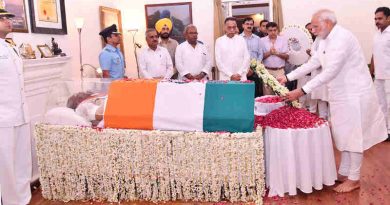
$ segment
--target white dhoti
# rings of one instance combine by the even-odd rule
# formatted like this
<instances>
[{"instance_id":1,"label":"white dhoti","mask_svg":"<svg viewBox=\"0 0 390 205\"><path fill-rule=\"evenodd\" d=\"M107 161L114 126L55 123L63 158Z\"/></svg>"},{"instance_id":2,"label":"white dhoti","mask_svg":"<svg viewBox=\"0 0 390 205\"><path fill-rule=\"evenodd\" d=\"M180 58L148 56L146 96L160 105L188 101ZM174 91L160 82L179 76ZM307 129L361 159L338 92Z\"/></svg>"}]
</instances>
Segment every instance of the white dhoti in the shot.
<instances>
[{"instance_id":1,"label":"white dhoti","mask_svg":"<svg viewBox=\"0 0 390 205\"><path fill-rule=\"evenodd\" d=\"M374 86L375 84L376 91L381 109L384 114L386 121L388 133L390 133L389 125L389 119L390 97L390 80L380 79L375 79Z\"/></svg>"},{"instance_id":2,"label":"white dhoti","mask_svg":"<svg viewBox=\"0 0 390 205\"><path fill-rule=\"evenodd\" d=\"M14 127L0 127L0 183L2 194L2 199L3 205L24 205L28 204L31 198L30 184L32 172L30 127L29 123Z\"/></svg>"},{"instance_id":3,"label":"white dhoti","mask_svg":"<svg viewBox=\"0 0 390 205\"><path fill-rule=\"evenodd\" d=\"M354 96L345 97L343 92L337 94L340 96L329 96L329 103L330 107L332 131L335 143L338 150L343 151L356 152L361 153L365 150L369 149L372 146L383 141L387 138L387 132L385 118L378 104L378 100L373 86L365 90ZM329 92L329 94L334 93L338 93L336 92Z\"/></svg>"}]
</instances>

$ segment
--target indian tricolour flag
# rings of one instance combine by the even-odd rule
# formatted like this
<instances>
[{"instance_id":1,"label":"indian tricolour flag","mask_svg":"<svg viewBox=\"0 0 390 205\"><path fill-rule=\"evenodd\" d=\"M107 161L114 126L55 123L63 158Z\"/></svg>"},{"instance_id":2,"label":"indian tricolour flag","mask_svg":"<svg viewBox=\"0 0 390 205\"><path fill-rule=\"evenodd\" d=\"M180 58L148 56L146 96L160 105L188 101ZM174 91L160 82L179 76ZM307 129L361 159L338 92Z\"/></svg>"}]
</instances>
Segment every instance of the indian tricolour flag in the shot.
<instances>
[{"instance_id":1,"label":"indian tricolour flag","mask_svg":"<svg viewBox=\"0 0 390 205\"><path fill-rule=\"evenodd\" d=\"M114 81L110 86L104 118L106 127L115 128L140 129L147 130L173 130L213 132L217 131L240 132L252 132L254 125L254 84L242 82L220 82L216 81L200 82L169 82L153 80L138 80L124 81Z\"/></svg>"}]
</instances>

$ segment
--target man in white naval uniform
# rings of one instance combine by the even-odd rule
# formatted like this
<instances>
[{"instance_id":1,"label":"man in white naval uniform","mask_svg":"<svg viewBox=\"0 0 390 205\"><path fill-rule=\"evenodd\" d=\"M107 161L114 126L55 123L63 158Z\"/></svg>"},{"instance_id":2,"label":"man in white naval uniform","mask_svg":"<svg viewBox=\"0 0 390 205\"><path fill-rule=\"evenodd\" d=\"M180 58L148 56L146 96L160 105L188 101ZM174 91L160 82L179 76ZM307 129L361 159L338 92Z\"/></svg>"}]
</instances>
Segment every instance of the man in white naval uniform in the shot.
<instances>
[{"instance_id":1,"label":"man in white naval uniform","mask_svg":"<svg viewBox=\"0 0 390 205\"><path fill-rule=\"evenodd\" d=\"M374 145L383 141L387 138L387 133L385 119L383 114L380 109L377 96L375 90L364 56L363 52L355 36L349 31L337 24L337 20L334 12L327 10L320 10L313 15L312 19L313 33L320 38L318 51L312 56L308 62L287 75L278 77L279 82L284 83L288 80L295 80L322 66L322 72L313 78L300 89L293 90L285 96L285 100L294 100L306 93L310 93L316 88L322 85L326 84L328 90L332 130L333 136L337 149L341 151L341 160L338 178L342 183L333 189L338 192L349 192L360 187L360 172L363 156L363 152Z\"/></svg>"},{"instance_id":2,"label":"man in white naval uniform","mask_svg":"<svg viewBox=\"0 0 390 205\"><path fill-rule=\"evenodd\" d=\"M237 24L235 17L229 17L225 19L224 27L226 34L216 40L215 49L215 56L216 64L218 68L219 72L219 79L222 80L243 81L247 80L246 76L250 65L250 57L246 42L244 38L236 34Z\"/></svg>"},{"instance_id":3,"label":"man in white naval uniform","mask_svg":"<svg viewBox=\"0 0 390 205\"><path fill-rule=\"evenodd\" d=\"M0 99L0 182L2 199L3 205L24 205L28 204L31 198L30 183L32 171L31 152L30 128L24 92L23 65L16 48L5 41L6 35L12 31L12 25L11 18L15 16L9 13L0 7L0 92L2 97Z\"/></svg>"}]
</instances>

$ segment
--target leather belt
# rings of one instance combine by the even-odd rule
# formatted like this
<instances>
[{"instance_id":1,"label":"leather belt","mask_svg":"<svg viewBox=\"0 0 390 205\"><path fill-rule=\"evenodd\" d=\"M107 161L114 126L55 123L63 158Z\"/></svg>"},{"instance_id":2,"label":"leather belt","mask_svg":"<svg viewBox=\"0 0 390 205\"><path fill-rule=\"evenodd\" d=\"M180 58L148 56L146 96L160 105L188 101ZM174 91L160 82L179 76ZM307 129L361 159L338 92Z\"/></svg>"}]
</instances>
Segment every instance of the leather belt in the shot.
<instances>
[{"instance_id":1,"label":"leather belt","mask_svg":"<svg viewBox=\"0 0 390 205\"><path fill-rule=\"evenodd\" d=\"M274 67L266 67L266 69L271 70L280 70L286 68L284 67L278 67L280 68Z\"/></svg>"}]
</instances>

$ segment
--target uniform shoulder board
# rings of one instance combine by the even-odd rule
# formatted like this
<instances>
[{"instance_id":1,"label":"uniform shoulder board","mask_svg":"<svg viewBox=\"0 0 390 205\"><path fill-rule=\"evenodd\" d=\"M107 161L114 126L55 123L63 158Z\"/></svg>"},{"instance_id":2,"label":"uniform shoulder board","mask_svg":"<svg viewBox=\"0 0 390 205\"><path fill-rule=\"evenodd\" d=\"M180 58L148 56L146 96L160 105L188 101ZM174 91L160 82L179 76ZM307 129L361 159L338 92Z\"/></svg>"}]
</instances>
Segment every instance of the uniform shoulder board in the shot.
<instances>
[{"instance_id":1,"label":"uniform shoulder board","mask_svg":"<svg viewBox=\"0 0 390 205\"><path fill-rule=\"evenodd\" d=\"M13 41L9 39L5 39L5 42L11 45L12 46L16 46L16 45Z\"/></svg>"},{"instance_id":2,"label":"uniform shoulder board","mask_svg":"<svg viewBox=\"0 0 390 205\"><path fill-rule=\"evenodd\" d=\"M109 52L111 52L111 50L107 48L104 48L104 51Z\"/></svg>"},{"instance_id":3,"label":"uniform shoulder board","mask_svg":"<svg viewBox=\"0 0 390 205\"><path fill-rule=\"evenodd\" d=\"M203 42L198 40L197 42L201 44L205 44Z\"/></svg>"}]
</instances>

